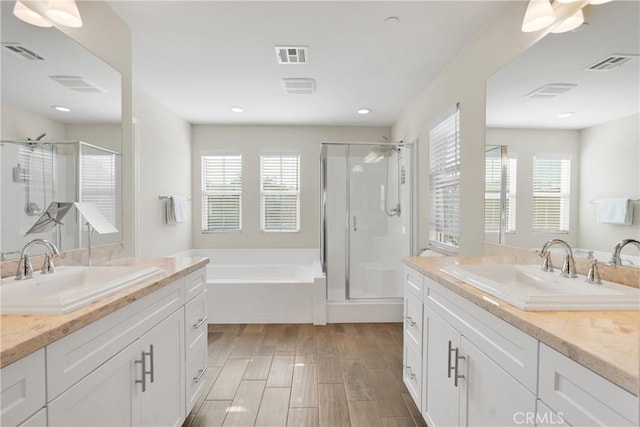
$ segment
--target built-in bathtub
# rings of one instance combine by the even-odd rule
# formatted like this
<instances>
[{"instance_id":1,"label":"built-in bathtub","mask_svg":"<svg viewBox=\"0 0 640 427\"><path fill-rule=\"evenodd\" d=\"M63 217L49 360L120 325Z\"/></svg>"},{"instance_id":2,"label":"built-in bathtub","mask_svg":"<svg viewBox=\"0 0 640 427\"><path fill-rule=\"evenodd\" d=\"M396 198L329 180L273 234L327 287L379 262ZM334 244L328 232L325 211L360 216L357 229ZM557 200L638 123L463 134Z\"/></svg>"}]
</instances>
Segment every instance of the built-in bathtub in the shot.
<instances>
[{"instance_id":1,"label":"built-in bathtub","mask_svg":"<svg viewBox=\"0 0 640 427\"><path fill-rule=\"evenodd\" d=\"M319 260L319 249L194 249L177 254L174 256L199 256L208 257L210 261L207 266L208 322L213 324L226 323L305 323L326 324L326 284Z\"/></svg>"}]
</instances>

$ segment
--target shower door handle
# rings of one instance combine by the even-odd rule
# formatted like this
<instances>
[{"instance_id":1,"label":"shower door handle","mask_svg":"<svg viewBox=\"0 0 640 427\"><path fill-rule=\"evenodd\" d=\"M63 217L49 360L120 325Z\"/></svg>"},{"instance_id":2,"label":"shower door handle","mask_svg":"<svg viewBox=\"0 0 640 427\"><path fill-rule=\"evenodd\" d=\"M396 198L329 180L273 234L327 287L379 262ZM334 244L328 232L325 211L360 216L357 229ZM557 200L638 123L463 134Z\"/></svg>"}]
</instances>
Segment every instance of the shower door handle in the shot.
<instances>
[{"instance_id":1,"label":"shower door handle","mask_svg":"<svg viewBox=\"0 0 640 427\"><path fill-rule=\"evenodd\" d=\"M352 220L352 227L354 232L358 231L357 230L357 220L356 215L353 215Z\"/></svg>"}]
</instances>

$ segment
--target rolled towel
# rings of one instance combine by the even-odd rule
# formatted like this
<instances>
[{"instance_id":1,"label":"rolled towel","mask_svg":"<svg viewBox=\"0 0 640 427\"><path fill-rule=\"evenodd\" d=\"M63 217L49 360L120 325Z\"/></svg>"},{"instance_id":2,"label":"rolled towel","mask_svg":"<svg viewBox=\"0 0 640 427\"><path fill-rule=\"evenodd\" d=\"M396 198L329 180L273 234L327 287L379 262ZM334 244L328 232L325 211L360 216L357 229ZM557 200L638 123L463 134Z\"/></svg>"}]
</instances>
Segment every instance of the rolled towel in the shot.
<instances>
[{"instance_id":1,"label":"rolled towel","mask_svg":"<svg viewBox=\"0 0 640 427\"><path fill-rule=\"evenodd\" d=\"M167 203L166 209L167 215L166 214L168 224L183 223L187 221L188 217L188 202L186 196L176 195L171 195Z\"/></svg>"},{"instance_id":2,"label":"rolled towel","mask_svg":"<svg viewBox=\"0 0 640 427\"><path fill-rule=\"evenodd\" d=\"M597 222L600 223L616 224L621 225L631 225L633 221L633 206L632 201L628 198L610 198L606 199L601 199L597 201Z\"/></svg>"}]
</instances>

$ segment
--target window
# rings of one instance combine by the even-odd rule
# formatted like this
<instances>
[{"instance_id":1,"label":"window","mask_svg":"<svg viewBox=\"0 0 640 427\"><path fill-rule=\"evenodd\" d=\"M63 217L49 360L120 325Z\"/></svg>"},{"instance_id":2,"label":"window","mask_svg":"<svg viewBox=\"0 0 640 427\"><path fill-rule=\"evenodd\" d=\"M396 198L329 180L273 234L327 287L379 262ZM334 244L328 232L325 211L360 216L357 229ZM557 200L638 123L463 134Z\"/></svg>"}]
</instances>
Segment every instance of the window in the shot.
<instances>
[{"instance_id":1,"label":"window","mask_svg":"<svg viewBox=\"0 0 640 427\"><path fill-rule=\"evenodd\" d=\"M502 164L501 157L487 157L485 160L485 203L484 207L485 217L485 232L500 232L500 201L502 174ZM507 158L506 183L506 223L505 231L511 233L516 232L516 188L517 158Z\"/></svg>"},{"instance_id":2,"label":"window","mask_svg":"<svg viewBox=\"0 0 640 427\"><path fill-rule=\"evenodd\" d=\"M109 222L116 227L118 226L116 208L118 198L117 178L120 172L116 170L117 157L116 154L86 154L82 153L80 157L81 178L80 201L94 203Z\"/></svg>"},{"instance_id":3,"label":"window","mask_svg":"<svg viewBox=\"0 0 640 427\"><path fill-rule=\"evenodd\" d=\"M299 154L275 154L261 154L260 161L261 195L261 205L260 209L261 219L261 230L267 232L298 232L300 228L300 172L299 168L300 160Z\"/></svg>"},{"instance_id":4,"label":"window","mask_svg":"<svg viewBox=\"0 0 640 427\"><path fill-rule=\"evenodd\" d=\"M431 208L429 239L433 245L456 251L459 246L459 234L460 152L459 129L459 109L458 106L448 112L429 131L430 149L430 186Z\"/></svg>"},{"instance_id":5,"label":"window","mask_svg":"<svg viewBox=\"0 0 640 427\"><path fill-rule=\"evenodd\" d=\"M237 153L220 154L201 156L202 178L202 232L213 232L240 231L242 224L241 214L242 210L242 155Z\"/></svg>"},{"instance_id":6,"label":"window","mask_svg":"<svg viewBox=\"0 0 640 427\"><path fill-rule=\"evenodd\" d=\"M535 154L533 162L533 230L536 231L565 233L569 231L570 177L571 161L569 156L556 154Z\"/></svg>"}]
</instances>

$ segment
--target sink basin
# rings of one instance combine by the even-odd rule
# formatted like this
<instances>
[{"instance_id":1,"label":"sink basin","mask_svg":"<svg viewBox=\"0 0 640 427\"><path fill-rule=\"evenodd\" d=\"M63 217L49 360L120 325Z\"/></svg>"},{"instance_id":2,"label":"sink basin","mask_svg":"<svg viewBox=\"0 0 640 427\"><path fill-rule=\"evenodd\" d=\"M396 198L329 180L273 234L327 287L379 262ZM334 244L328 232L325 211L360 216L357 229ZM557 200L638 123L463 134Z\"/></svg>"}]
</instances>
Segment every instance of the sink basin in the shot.
<instances>
[{"instance_id":1,"label":"sink basin","mask_svg":"<svg viewBox=\"0 0 640 427\"><path fill-rule=\"evenodd\" d=\"M587 284L583 275L576 278L566 278L559 276L559 272L550 273L541 271L538 265L450 265L441 270L485 292L503 300L523 310L533 311L564 310L640 310L640 290L635 288L605 281L601 285Z\"/></svg>"},{"instance_id":2,"label":"sink basin","mask_svg":"<svg viewBox=\"0 0 640 427\"><path fill-rule=\"evenodd\" d=\"M0 314L62 314L71 312L146 280L164 271L156 267L145 268L128 266L62 266L56 268L56 273L44 275L35 270L32 279L20 280L10 279L5 281L0 287Z\"/></svg>"}]
</instances>

